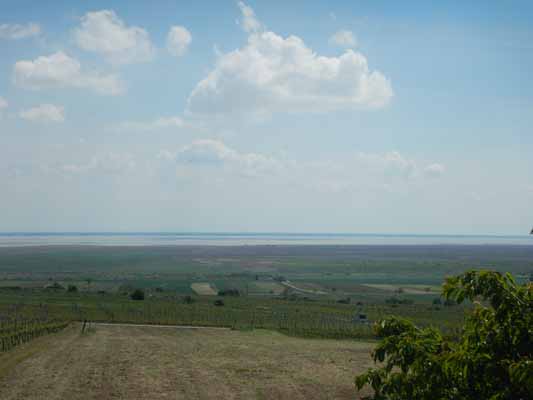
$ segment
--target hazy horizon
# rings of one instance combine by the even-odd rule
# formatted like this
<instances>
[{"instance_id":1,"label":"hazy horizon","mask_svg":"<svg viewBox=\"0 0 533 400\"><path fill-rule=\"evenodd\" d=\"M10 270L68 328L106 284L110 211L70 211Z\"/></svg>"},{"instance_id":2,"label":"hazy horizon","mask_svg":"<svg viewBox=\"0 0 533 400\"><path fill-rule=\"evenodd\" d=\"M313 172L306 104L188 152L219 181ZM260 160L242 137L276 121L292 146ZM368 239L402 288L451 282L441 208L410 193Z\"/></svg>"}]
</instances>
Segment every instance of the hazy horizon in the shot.
<instances>
[{"instance_id":1,"label":"hazy horizon","mask_svg":"<svg viewBox=\"0 0 533 400\"><path fill-rule=\"evenodd\" d=\"M398 246L507 246L533 246L533 236L529 235L514 236L482 235L389 234L331 233L231 232L80 232L20 232L16 233L0 233L0 248L40 246L156 246L271 246Z\"/></svg>"},{"instance_id":2,"label":"hazy horizon","mask_svg":"<svg viewBox=\"0 0 533 400\"><path fill-rule=\"evenodd\" d=\"M477 234L445 233L404 233L400 232L396 233L380 232L309 232L287 231L185 231L114 231L109 231L0 231L0 235L73 235L77 234L84 235L257 235L261 236L276 235L284 235L291 236L295 235L308 236L328 235L333 236L410 236L415 237L419 236L454 237L507 237L511 238L528 237L531 235L526 233L511 235L513 234L493 234L489 233Z\"/></svg>"},{"instance_id":3,"label":"hazy horizon","mask_svg":"<svg viewBox=\"0 0 533 400\"><path fill-rule=\"evenodd\" d=\"M526 236L533 224L533 89L532 70L533 4L526 1L497 2L354 2L210 1L190 3L163 1L152 4L141 1L7 1L2 2L0 37L0 232L228 232L457 235Z\"/></svg>"}]
</instances>

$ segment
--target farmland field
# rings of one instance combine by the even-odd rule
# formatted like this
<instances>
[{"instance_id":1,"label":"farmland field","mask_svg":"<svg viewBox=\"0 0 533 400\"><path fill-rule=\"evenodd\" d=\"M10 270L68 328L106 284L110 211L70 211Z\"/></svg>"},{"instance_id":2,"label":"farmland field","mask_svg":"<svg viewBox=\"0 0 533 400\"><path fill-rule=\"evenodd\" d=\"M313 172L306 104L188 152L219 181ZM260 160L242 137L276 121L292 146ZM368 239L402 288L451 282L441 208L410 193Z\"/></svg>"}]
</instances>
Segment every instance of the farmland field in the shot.
<instances>
[{"instance_id":1,"label":"farmland field","mask_svg":"<svg viewBox=\"0 0 533 400\"><path fill-rule=\"evenodd\" d=\"M354 375L363 371L372 364L369 353L373 345L365 342L302 339L289 337L270 331L198 330L150 327L98 325L82 336L78 325L72 325L63 332L38 339L0 356L0 398L4 400L63 399L188 399L328 399L353 399L355 391L353 381Z\"/></svg>"},{"instance_id":2,"label":"farmland field","mask_svg":"<svg viewBox=\"0 0 533 400\"><path fill-rule=\"evenodd\" d=\"M402 292L410 294L424 294L431 295L440 294L440 287L433 285L410 285L406 286L387 284L363 284L370 288L381 289L386 291L395 292L401 293Z\"/></svg>"},{"instance_id":3,"label":"farmland field","mask_svg":"<svg viewBox=\"0 0 533 400\"><path fill-rule=\"evenodd\" d=\"M533 272L533 248L526 246L152 246L146 247L43 246L0 248L0 399L179 398L188 399L225 398L350 399L355 397L353 377L370 366L371 343L376 339L372 324L388 316L406 317L420 326L435 326L447 337L456 337L472 305L444 302L440 297L441 284L445 278L477 267L511 272L519 281L530 280ZM79 325L83 321L94 327L81 334ZM144 300L133 299L131 294L140 290L144 293ZM194 330L177 329L176 325L193 326Z\"/></svg>"},{"instance_id":4,"label":"farmland field","mask_svg":"<svg viewBox=\"0 0 533 400\"><path fill-rule=\"evenodd\" d=\"M184 324L272 329L295 336L338 338L369 338L373 336L369 324L358 324L353 320L360 314L364 314L370 323L389 315L404 316L421 325L439 326L446 334L453 334L460 325L469 306L442 305L440 299L440 286L446 276L458 274L472 268L486 268L511 272L519 280L528 280L533 270L533 247L517 245L485 246L480 245L382 246L320 246L280 245L276 246L150 246L146 247L108 246L53 246L0 248L0 315L12 316L14 306L30 315L46 312L55 319L168 324ZM146 291L146 300L140 303L130 299L129 295L136 287ZM232 298L224 298L224 307L213 306L219 291L230 293Z\"/></svg>"},{"instance_id":5,"label":"farmland field","mask_svg":"<svg viewBox=\"0 0 533 400\"><path fill-rule=\"evenodd\" d=\"M214 289L210 283L203 282L201 283L192 283L191 285L192 291L193 289L195 293L199 295L206 295L210 296L213 295L217 295L217 291Z\"/></svg>"}]
</instances>

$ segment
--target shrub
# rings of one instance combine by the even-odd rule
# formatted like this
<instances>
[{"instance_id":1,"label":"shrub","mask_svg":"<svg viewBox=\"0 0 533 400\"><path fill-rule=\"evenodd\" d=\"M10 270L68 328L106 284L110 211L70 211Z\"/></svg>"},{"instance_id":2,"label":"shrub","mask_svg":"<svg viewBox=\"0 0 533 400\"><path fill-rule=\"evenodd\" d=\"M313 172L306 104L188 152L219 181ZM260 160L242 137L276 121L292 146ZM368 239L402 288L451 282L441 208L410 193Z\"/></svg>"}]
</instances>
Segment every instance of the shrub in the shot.
<instances>
[{"instance_id":1,"label":"shrub","mask_svg":"<svg viewBox=\"0 0 533 400\"><path fill-rule=\"evenodd\" d=\"M220 300L215 300L214 303L215 306L224 306L224 301L219 299Z\"/></svg>"},{"instance_id":2,"label":"shrub","mask_svg":"<svg viewBox=\"0 0 533 400\"><path fill-rule=\"evenodd\" d=\"M395 297L390 297L392 298L388 298L385 300L386 304L393 305L398 305L402 304L406 305L413 304L413 300L412 299L408 299Z\"/></svg>"},{"instance_id":3,"label":"shrub","mask_svg":"<svg viewBox=\"0 0 533 400\"><path fill-rule=\"evenodd\" d=\"M454 306L458 303L452 299L451 298L447 298L444 302L444 306L451 307L449 306Z\"/></svg>"},{"instance_id":4,"label":"shrub","mask_svg":"<svg viewBox=\"0 0 533 400\"><path fill-rule=\"evenodd\" d=\"M220 296L231 296L236 297L240 296L240 294L239 290L235 289L231 288L233 289L228 289L219 291L218 294Z\"/></svg>"},{"instance_id":5,"label":"shrub","mask_svg":"<svg viewBox=\"0 0 533 400\"><path fill-rule=\"evenodd\" d=\"M130 298L133 300L144 300L145 296L144 291L140 289L136 289L131 293Z\"/></svg>"},{"instance_id":6,"label":"shrub","mask_svg":"<svg viewBox=\"0 0 533 400\"><path fill-rule=\"evenodd\" d=\"M346 298L337 300L337 303L342 304L349 304L351 303L351 299L348 297Z\"/></svg>"},{"instance_id":7,"label":"shrub","mask_svg":"<svg viewBox=\"0 0 533 400\"><path fill-rule=\"evenodd\" d=\"M359 390L368 383L375 391L370 398L376 400L425 399L448 399L471 400L486 399L499 400L528 399L533 398L533 352L531 328L533 324L533 284L518 285L509 274L503 275L498 272L486 271L471 271L459 276L448 278L444 286L443 296L460 304L465 300L474 301L475 308L467 318L459 341L446 340L436 328L418 328L408 320L391 317L375 325L376 334L383 339L373 353L374 361L385 364L380 368L371 369L356 378L356 386Z\"/></svg>"},{"instance_id":8,"label":"shrub","mask_svg":"<svg viewBox=\"0 0 533 400\"><path fill-rule=\"evenodd\" d=\"M77 293L78 291L78 290L77 286L73 285L68 285L67 292L72 293Z\"/></svg>"},{"instance_id":9,"label":"shrub","mask_svg":"<svg viewBox=\"0 0 533 400\"><path fill-rule=\"evenodd\" d=\"M183 302L186 304L191 304L195 302L195 301L193 297L189 295L188 295L183 298Z\"/></svg>"},{"instance_id":10,"label":"shrub","mask_svg":"<svg viewBox=\"0 0 533 400\"><path fill-rule=\"evenodd\" d=\"M46 289L57 290L64 290L65 288L60 284L57 282L52 283L54 284L48 285L47 284Z\"/></svg>"}]
</instances>

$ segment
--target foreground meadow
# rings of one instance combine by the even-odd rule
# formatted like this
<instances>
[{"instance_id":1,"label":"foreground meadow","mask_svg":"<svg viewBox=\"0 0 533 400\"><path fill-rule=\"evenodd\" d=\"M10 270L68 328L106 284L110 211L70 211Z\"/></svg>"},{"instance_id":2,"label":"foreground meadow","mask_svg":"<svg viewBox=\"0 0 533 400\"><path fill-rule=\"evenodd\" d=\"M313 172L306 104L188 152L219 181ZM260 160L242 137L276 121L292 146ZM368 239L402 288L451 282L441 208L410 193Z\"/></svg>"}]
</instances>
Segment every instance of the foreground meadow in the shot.
<instances>
[{"instance_id":1,"label":"foreground meadow","mask_svg":"<svg viewBox=\"0 0 533 400\"><path fill-rule=\"evenodd\" d=\"M241 331L226 329L178 329L170 327L103 325L96 324L83 335L78 324L73 324L64 331L34 340L0 356L0 398L4 400L33 399L265 399L356 399L353 377L372 365L370 354L373 344L364 342L293 338L267 330Z\"/></svg>"}]
</instances>

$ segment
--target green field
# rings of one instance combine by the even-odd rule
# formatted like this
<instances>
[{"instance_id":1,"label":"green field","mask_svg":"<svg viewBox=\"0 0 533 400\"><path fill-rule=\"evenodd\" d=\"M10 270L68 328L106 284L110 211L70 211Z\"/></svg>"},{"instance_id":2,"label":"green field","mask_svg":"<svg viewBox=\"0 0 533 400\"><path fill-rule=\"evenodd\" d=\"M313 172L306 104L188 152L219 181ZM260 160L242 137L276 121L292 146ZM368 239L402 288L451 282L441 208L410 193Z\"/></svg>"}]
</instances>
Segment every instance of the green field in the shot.
<instances>
[{"instance_id":1,"label":"green field","mask_svg":"<svg viewBox=\"0 0 533 400\"><path fill-rule=\"evenodd\" d=\"M435 325L451 336L457 331L469 306L444 305L440 299L440 286L445 278L473 268L485 268L511 272L519 280L529 279L533 268L533 250L525 246L273 246L203 247L195 246L139 247L52 246L40 247L0 248L0 316L12 316L15 307L19 316L30 319L45 312L47 316L62 320L86 320L108 322L220 326L242 329L262 328L275 330L295 336L339 338L373 338L371 323L389 315L408 317L421 325ZM145 290L145 301L130 300L130 295L136 287ZM239 296L216 296L218 291L228 291ZM67 292L68 286L76 286L77 292Z\"/></svg>"}]
</instances>

